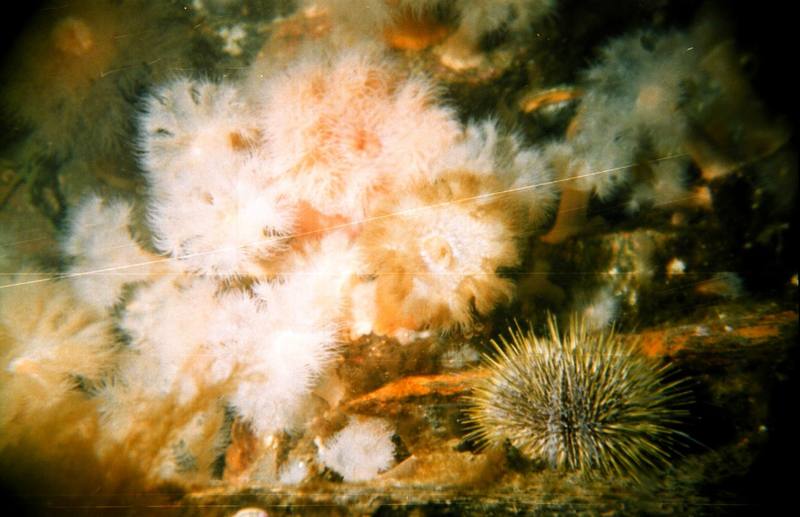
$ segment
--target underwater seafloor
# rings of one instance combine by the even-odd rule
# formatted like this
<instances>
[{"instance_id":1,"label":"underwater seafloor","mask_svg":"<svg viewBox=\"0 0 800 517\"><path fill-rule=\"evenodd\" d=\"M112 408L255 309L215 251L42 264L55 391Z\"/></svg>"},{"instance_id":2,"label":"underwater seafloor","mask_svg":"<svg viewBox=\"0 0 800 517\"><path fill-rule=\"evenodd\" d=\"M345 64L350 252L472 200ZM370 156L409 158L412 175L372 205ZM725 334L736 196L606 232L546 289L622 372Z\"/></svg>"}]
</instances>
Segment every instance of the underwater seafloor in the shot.
<instances>
[{"instance_id":1,"label":"underwater seafloor","mask_svg":"<svg viewBox=\"0 0 800 517\"><path fill-rule=\"evenodd\" d=\"M22 514L199 515L759 515L792 502L799 451L791 417L796 405L798 313L796 89L789 79L792 18L777 2L506 0L201 0L187 1L87 0L45 3L6 22L0 93L0 472L3 505ZM572 321L588 336L608 336L630 345L638 358L608 371L591 343L586 354L607 377L582 387L606 405L622 404L621 417L578 423L613 428L607 438L570 427L591 400L513 390L508 335L516 325L546 339L551 314L566 338ZM522 354L569 392L569 373ZM541 405L556 416L546 426L535 423Z\"/></svg>"}]
</instances>

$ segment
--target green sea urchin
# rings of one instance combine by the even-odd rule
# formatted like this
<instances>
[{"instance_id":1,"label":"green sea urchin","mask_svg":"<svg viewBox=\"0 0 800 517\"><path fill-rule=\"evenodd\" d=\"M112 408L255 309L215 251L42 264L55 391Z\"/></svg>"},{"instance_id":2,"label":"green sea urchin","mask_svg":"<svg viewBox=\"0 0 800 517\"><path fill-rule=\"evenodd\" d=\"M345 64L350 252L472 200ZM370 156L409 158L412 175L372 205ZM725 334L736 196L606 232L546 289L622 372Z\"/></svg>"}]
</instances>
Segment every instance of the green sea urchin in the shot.
<instances>
[{"instance_id":1,"label":"green sea urchin","mask_svg":"<svg viewBox=\"0 0 800 517\"><path fill-rule=\"evenodd\" d=\"M545 460L554 468L580 471L587 474L606 474L629 475L635 478L644 470L665 465L676 445L685 435L675 428L685 414L689 395L682 381L669 380L668 369L638 352L635 345L619 337L614 331L591 332L577 318L562 337L559 333L554 318L550 318L548 336L538 338L532 330L510 329L511 340L501 337L502 346L492 341L498 355L487 360L490 374L475 385L467 413L472 429L469 437L484 445L501 443L507 440L529 458Z\"/></svg>"}]
</instances>

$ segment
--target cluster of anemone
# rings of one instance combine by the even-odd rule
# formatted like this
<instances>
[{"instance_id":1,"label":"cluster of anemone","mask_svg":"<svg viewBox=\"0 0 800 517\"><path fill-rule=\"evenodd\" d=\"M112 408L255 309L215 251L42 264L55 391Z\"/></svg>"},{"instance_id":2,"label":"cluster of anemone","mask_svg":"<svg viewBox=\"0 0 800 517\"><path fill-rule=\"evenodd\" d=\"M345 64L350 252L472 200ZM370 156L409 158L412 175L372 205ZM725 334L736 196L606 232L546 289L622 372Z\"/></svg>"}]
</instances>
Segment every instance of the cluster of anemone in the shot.
<instances>
[{"instance_id":1,"label":"cluster of anemone","mask_svg":"<svg viewBox=\"0 0 800 517\"><path fill-rule=\"evenodd\" d=\"M553 192L540 155L492 120L462 124L428 78L410 73L378 51L356 48L341 52L308 51L292 63L259 80L219 82L181 78L156 88L145 100L139 123L140 158L147 185L146 200L105 199L93 194L72 210L61 244L68 268L56 285L102 322L101 347L88 338L51 380L78 389L97 411L101 433L93 443L101 457L123 448L151 449L146 471L157 479L177 479L209 472L225 441L224 422L233 414L264 444L283 433L303 432L313 405L311 392L347 339L369 333L400 337L426 329L441 331L467 327L513 297L514 285L501 271L520 263L528 235L552 206ZM54 342L14 337L7 363L13 375L37 373L37 365L72 342L53 335ZM320 461L353 480L371 477L391 463L391 447L372 468L351 473L335 456L345 438L328 443ZM352 427L367 439L379 431ZM83 372L83 360L103 371ZM162 418L149 432L141 423ZM381 444L391 431L380 425Z\"/></svg>"},{"instance_id":2,"label":"cluster of anemone","mask_svg":"<svg viewBox=\"0 0 800 517\"><path fill-rule=\"evenodd\" d=\"M579 231L589 196L595 195L602 199L609 197L625 185L635 184L629 205L632 209L652 201L658 191L660 201L673 202L685 194L685 177L689 162L685 149L690 122L684 109L689 86L696 79L699 60L706 49L694 48L689 34L678 32L661 35L643 31L614 40L603 49L600 63L586 71L584 77L586 89L565 140L551 143L546 151L560 179L565 181L562 197L559 223L545 239L557 242ZM643 181L635 177L635 169L640 165L648 168L648 179Z\"/></svg>"},{"instance_id":3,"label":"cluster of anemone","mask_svg":"<svg viewBox=\"0 0 800 517\"><path fill-rule=\"evenodd\" d=\"M227 447L234 419L265 447L312 430L312 421L340 401L316 395L313 389L340 380L330 370L346 342L370 334L405 339L421 331L464 331L514 298L516 284L506 272L523 264L528 242L556 203L555 185L561 185L560 209L546 241L559 242L578 232L590 195L606 198L630 186L629 209L686 197L686 171L691 160L702 167L696 132L709 116L699 106L720 103L712 56L719 48L700 26L691 33L637 33L612 41L584 78L585 91L566 138L537 151L493 119L463 122L432 81L373 47L353 45L347 37L381 39L398 48L437 44L442 62L454 69L474 67L481 39L497 30L519 31L551 13L555 0L369 0L354 18L349 1L319 0L303 3L324 10L335 25L333 49L297 48L267 64L257 60L241 80L176 79L151 89L138 116L136 146L146 186L145 199L113 199L91 194L71 211L60 243L65 273L58 278L19 275L0 291L0 457L31 442L44 451L78 447L100 462L134 465L150 480L207 480ZM514 331L471 396L472 437L490 445L508 441L526 455L560 468L618 474L665 462L680 434L672 425L684 415L685 391L605 328L617 313L617 295L605 286L588 303L578 324L560 337L552 320L546 338ZM382 419L351 419L338 433L314 440L316 472L328 467L347 481L367 481L393 466L395 452L391 425ZM93 54L86 21L68 19L54 29L57 47L66 53ZM299 454L291 455L266 478L288 483L302 482L312 469ZM115 61L103 54L87 60L90 73ZM465 348L451 363L474 362ZM58 433L48 436L51 423L59 422Z\"/></svg>"},{"instance_id":4,"label":"cluster of anemone","mask_svg":"<svg viewBox=\"0 0 800 517\"><path fill-rule=\"evenodd\" d=\"M525 233L540 222L552 199L548 173L537 153L523 148L515 135L501 132L492 121L461 126L452 110L439 101L435 86L422 76L409 74L373 50L353 49L328 56L314 51L262 81L250 81L243 87L182 79L164 86L149 99L142 121L143 160L150 189L147 218L156 250L183 272L240 282L245 278L258 280L254 291L273 289L287 281L318 285L330 306L331 323L353 329L355 322L388 335L397 330L444 329L471 323L473 305L483 315L511 293L509 283L497 270L518 264ZM389 308L370 314L353 313L350 292L357 288L360 296L376 290L397 301ZM411 322L403 305L419 303L437 309ZM330 271L310 272L315 260L325 260ZM340 281L320 280L314 275L332 275ZM375 305L380 305L386 297L376 296Z\"/></svg>"},{"instance_id":5,"label":"cluster of anemone","mask_svg":"<svg viewBox=\"0 0 800 517\"><path fill-rule=\"evenodd\" d=\"M628 213L636 213L647 207L707 206L709 202L704 185L690 182L692 164L700 171L701 183L710 181L733 171L752 160L774 152L775 147L765 151L754 142L760 132L769 134L772 142L784 143L788 133L779 121L769 119L751 91L737 62L732 42L714 18L700 16L688 30L657 31L649 29L636 31L611 40L601 50L598 62L582 73L583 92L575 115L563 139L547 144L544 152L562 186L561 202L555 227L543 238L547 242L559 242L579 232L585 224L586 208L592 195L604 201L623 192ZM727 118L726 112L739 112L747 122L720 122Z\"/></svg>"}]
</instances>

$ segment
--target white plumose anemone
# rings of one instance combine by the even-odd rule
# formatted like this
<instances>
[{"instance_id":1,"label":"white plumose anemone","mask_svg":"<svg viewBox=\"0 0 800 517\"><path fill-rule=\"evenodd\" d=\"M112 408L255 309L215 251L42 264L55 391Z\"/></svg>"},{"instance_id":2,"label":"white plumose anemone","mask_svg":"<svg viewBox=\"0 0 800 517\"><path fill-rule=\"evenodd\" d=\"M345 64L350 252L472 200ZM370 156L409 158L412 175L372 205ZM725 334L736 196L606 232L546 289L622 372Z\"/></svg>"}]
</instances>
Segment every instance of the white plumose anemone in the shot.
<instances>
[{"instance_id":1,"label":"white plumose anemone","mask_svg":"<svg viewBox=\"0 0 800 517\"><path fill-rule=\"evenodd\" d=\"M290 232L294 224L294 212L285 195L290 190L271 181L271 162L259 153L260 137L252 112L240 98L239 90L232 85L184 80L171 83L154 94L149 100L142 122L143 161L150 189L149 221L154 235L154 243L159 250L178 259L191 271L228 276L257 273L260 260L267 259L282 248L282 236Z\"/></svg>"},{"instance_id":2,"label":"white plumose anemone","mask_svg":"<svg viewBox=\"0 0 800 517\"><path fill-rule=\"evenodd\" d=\"M263 99L260 128L273 159L274 168L290 178L300 201L305 201L321 214L341 216L348 220L358 220L366 215L373 200L404 186L410 181L432 173L431 162L455 141L459 128L453 111L437 103L437 93L431 82L420 76L404 74L396 65L377 52L357 47L337 54L309 53L297 62L259 86L261 92L252 92Z\"/></svg>"},{"instance_id":3,"label":"white plumose anemone","mask_svg":"<svg viewBox=\"0 0 800 517\"><path fill-rule=\"evenodd\" d=\"M318 450L318 459L322 464L340 474L345 481L349 482L368 481L387 469L394 463L394 445L392 441L393 430L385 420L378 418L351 418L346 426L325 443L317 442Z\"/></svg>"},{"instance_id":4,"label":"white plumose anemone","mask_svg":"<svg viewBox=\"0 0 800 517\"><path fill-rule=\"evenodd\" d=\"M62 244L62 251L74 260L66 272L78 298L101 311L108 310L119 301L124 286L129 283L148 280L160 261L160 257L145 251L133 238L130 231L132 206L127 200L116 200L108 203L95 194L84 199L70 217L67 232Z\"/></svg>"}]
</instances>

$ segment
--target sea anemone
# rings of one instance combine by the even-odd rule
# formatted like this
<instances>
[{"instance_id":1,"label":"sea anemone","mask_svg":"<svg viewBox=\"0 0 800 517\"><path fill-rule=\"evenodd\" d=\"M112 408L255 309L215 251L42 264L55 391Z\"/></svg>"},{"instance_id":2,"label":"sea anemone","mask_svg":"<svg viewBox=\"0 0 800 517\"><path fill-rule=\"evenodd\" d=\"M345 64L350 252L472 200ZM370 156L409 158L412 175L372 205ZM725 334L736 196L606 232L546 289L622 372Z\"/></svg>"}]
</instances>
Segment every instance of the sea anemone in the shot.
<instances>
[{"instance_id":1,"label":"sea anemone","mask_svg":"<svg viewBox=\"0 0 800 517\"><path fill-rule=\"evenodd\" d=\"M615 293L610 286L605 286L592 293L577 297L576 309L580 313L580 317L583 323L589 331L596 331L609 327L618 317L620 313L620 294Z\"/></svg>"},{"instance_id":2,"label":"sea anemone","mask_svg":"<svg viewBox=\"0 0 800 517\"><path fill-rule=\"evenodd\" d=\"M148 181L159 193L163 184L181 180L189 181L202 172L203 181L213 175L227 172L241 165L248 155L248 151L258 143L259 136L256 127L256 123L236 87L230 84L181 78L159 88L148 97L139 124L144 169L148 172Z\"/></svg>"},{"instance_id":3,"label":"sea anemone","mask_svg":"<svg viewBox=\"0 0 800 517\"><path fill-rule=\"evenodd\" d=\"M394 460L394 445L392 441L393 430L385 420L378 418L351 418L346 426L324 444L317 441L319 462L340 474L346 482L362 481L368 481L391 466Z\"/></svg>"},{"instance_id":4,"label":"sea anemone","mask_svg":"<svg viewBox=\"0 0 800 517\"><path fill-rule=\"evenodd\" d=\"M292 183L300 202L306 203L325 216L340 216L349 221L363 218L374 200L430 173L432 161L453 144L459 133L459 127L453 111L437 103L437 93L432 83L420 76L404 74L400 67L377 52L359 47L327 56L320 52L307 54L296 63L263 82L255 83L251 95L262 100L261 129L276 171Z\"/></svg>"},{"instance_id":5,"label":"sea anemone","mask_svg":"<svg viewBox=\"0 0 800 517\"><path fill-rule=\"evenodd\" d=\"M472 429L470 436L482 444L499 444L507 440L527 457L545 461L553 468L578 471L585 474L626 475L636 478L645 471L665 465L670 455L685 436L676 426L685 415L688 393L681 380L670 380L669 369L638 353L635 347L613 331L591 333L581 321L575 319L563 337L558 332L555 319L549 319L549 336L537 337L532 330L510 329L510 341L501 336L502 346L493 341L497 355L488 360L489 375L477 383L471 396L468 416Z\"/></svg>"},{"instance_id":6,"label":"sea anemone","mask_svg":"<svg viewBox=\"0 0 800 517\"><path fill-rule=\"evenodd\" d=\"M108 310L119 301L124 286L129 283L148 280L157 263L164 262L161 258L144 250L134 239L130 230L132 205L123 199L105 203L99 196L90 195L70 215L68 228L62 243L62 251L73 260L66 274L76 294L82 301L100 310Z\"/></svg>"},{"instance_id":7,"label":"sea anemone","mask_svg":"<svg viewBox=\"0 0 800 517\"><path fill-rule=\"evenodd\" d=\"M118 326L129 344L120 360L117 377L120 382L135 391L140 391L154 397L163 397L176 392L180 403L190 400L197 390L197 382L209 367L199 348L206 342L212 317L221 309L216 296L217 287L213 279L197 276L179 276L168 274L150 283L139 286L131 295L121 311Z\"/></svg>"},{"instance_id":8,"label":"sea anemone","mask_svg":"<svg viewBox=\"0 0 800 517\"><path fill-rule=\"evenodd\" d=\"M628 208L634 212L642 204L667 204L687 196L684 181L689 162L684 153L691 122L687 105L694 84L707 79L697 72L701 56L707 49L694 47L699 45L691 35L681 32L658 34L651 31L641 31L614 40L602 49L602 60L584 73L585 93L581 100L578 113L568 132L566 141L551 143L546 152L558 177L565 182L556 226L543 240L553 243L563 240L580 231L586 222L585 215L590 195L606 200L624 185L634 183L634 194Z\"/></svg>"},{"instance_id":9,"label":"sea anemone","mask_svg":"<svg viewBox=\"0 0 800 517\"><path fill-rule=\"evenodd\" d=\"M260 282L255 289L255 297L245 293L226 293L220 301L221 309L213 318L206 353L213 358L214 366L234 361L232 373L232 388L229 400L231 407L249 424L260 439L266 439L272 434L303 427L302 412L317 378L333 357L336 343L336 327L331 321L335 315L326 315L315 309L313 304L316 293L308 289L307 277L296 275L283 282Z\"/></svg>"},{"instance_id":10,"label":"sea anemone","mask_svg":"<svg viewBox=\"0 0 800 517\"><path fill-rule=\"evenodd\" d=\"M151 206L149 217L157 249L171 256L188 271L209 275L235 276L240 275L256 275L262 272L261 264L270 260L285 248L285 238L294 227L296 211L286 198L282 190L270 188L261 174L261 160L254 158L238 170L223 172L201 184L197 179L182 185L176 185Z\"/></svg>"},{"instance_id":11,"label":"sea anemone","mask_svg":"<svg viewBox=\"0 0 800 517\"><path fill-rule=\"evenodd\" d=\"M515 132L503 130L495 119L468 122L458 142L445 152L437 162L437 169L441 171L466 170L478 175L494 178L497 182L498 191L491 193L488 197L495 196L511 200L525 207L527 213L520 213L522 226L536 226L550 213L555 203L557 195L547 158L538 149L524 146L522 137Z\"/></svg>"},{"instance_id":12,"label":"sea anemone","mask_svg":"<svg viewBox=\"0 0 800 517\"><path fill-rule=\"evenodd\" d=\"M479 65L482 59L480 52L481 39L491 32L503 29L508 34L524 34L525 29L551 14L555 7L556 0L455 0L454 4L459 20L457 29L437 50L443 64L457 70L472 68Z\"/></svg>"},{"instance_id":13,"label":"sea anemone","mask_svg":"<svg viewBox=\"0 0 800 517\"><path fill-rule=\"evenodd\" d=\"M208 274L235 275L257 273L259 261L269 257L282 247L281 236L292 230L294 223L294 211L285 199L284 191L271 180L269 162L259 155L260 134L237 88L229 84L181 79L166 85L151 96L141 121L141 145L143 152L143 164L150 189L149 219L157 249L178 259L188 270Z\"/></svg>"},{"instance_id":14,"label":"sea anemone","mask_svg":"<svg viewBox=\"0 0 800 517\"><path fill-rule=\"evenodd\" d=\"M447 9L441 0L363 0L359 5L360 9L353 9L350 0L303 0L306 12L318 13L327 20L327 29L332 43L338 46L345 46L359 40L382 41L394 48L418 51L441 42L451 31Z\"/></svg>"},{"instance_id":15,"label":"sea anemone","mask_svg":"<svg viewBox=\"0 0 800 517\"><path fill-rule=\"evenodd\" d=\"M438 50L444 64L456 70L475 67L481 61L480 48L481 38L494 31L503 30L514 35L523 33L526 28L550 14L555 6L557 0L361 0L360 9L352 9L352 3L346 0L306 0L307 9L320 9L331 18L332 41L341 45L360 39L381 40L391 47L406 50L418 51L436 45L442 45Z\"/></svg>"},{"instance_id":16,"label":"sea anemone","mask_svg":"<svg viewBox=\"0 0 800 517\"><path fill-rule=\"evenodd\" d=\"M500 191L499 185L493 178L466 173L451 172L432 182L421 184L366 224L360 237L367 263L367 272L375 277L376 334L392 334L402 329L415 330L427 327L443 329L470 325L475 312L486 316L498 303L510 301L514 291L512 281L499 275L499 268L517 266L520 258L519 238L523 220L521 207L506 197L489 195Z\"/></svg>"},{"instance_id":17,"label":"sea anemone","mask_svg":"<svg viewBox=\"0 0 800 517\"><path fill-rule=\"evenodd\" d=\"M0 289L0 452L22 436L30 434L45 442L49 437L37 430L39 425L49 421L49 412L69 411L60 406L67 401L81 405L87 397L84 391L99 382L113 367L117 351L110 319L75 298L68 283L43 276L40 280ZM16 279L31 279L30 275L22 273Z\"/></svg>"},{"instance_id":18,"label":"sea anemone","mask_svg":"<svg viewBox=\"0 0 800 517\"><path fill-rule=\"evenodd\" d=\"M642 31L612 41L602 50L602 61L584 73L587 90L581 101L579 112L569 142L574 152L577 179L576 184L593 191L601 198L607 197L622 183L630 180L630 168L643 158L662 158L682 153L690 121L685 107L693 84L698 81L696 71L702 50L694 48L694 41L689 34L678 32L663 34ZM609 173L592 174L601 170Z\"/></svg>"},{"instance_id":19,"label":"sea anemone","mask_svg":"<svg viewBox=\"0 0 800 517\"><path fill-rule=\"evenodd\" d=\"M383 200L364 222L358 240L367 262L365 272L375 278L372 294L368 285L355 286L360 296L371 296L375 301L372 311L354 298L353 305L356 334L369 329L381 335L425 328L446 329L470 326L476 313L485 316L498 305L512 299L514 283L502 275L502 270L519 265L527 233L536 227L553 206L554 194L548 170L538 151L524 148L518 134L501 131L494 120L469 123L453 143L431 162L430 172L426 178L408 183L406 189ZM372 324L366 324L371 312Z\"/></svg>"}]
</instances>

